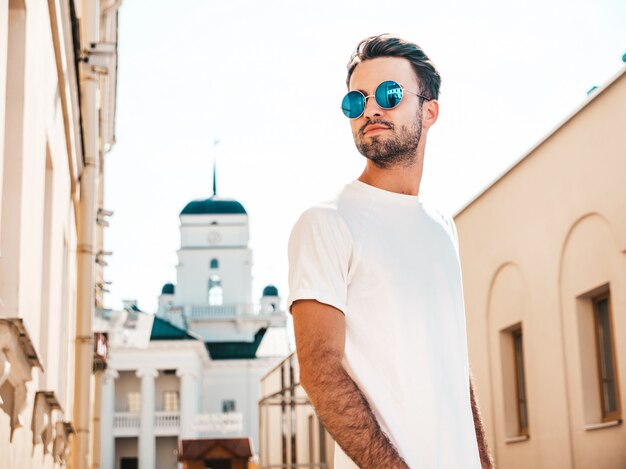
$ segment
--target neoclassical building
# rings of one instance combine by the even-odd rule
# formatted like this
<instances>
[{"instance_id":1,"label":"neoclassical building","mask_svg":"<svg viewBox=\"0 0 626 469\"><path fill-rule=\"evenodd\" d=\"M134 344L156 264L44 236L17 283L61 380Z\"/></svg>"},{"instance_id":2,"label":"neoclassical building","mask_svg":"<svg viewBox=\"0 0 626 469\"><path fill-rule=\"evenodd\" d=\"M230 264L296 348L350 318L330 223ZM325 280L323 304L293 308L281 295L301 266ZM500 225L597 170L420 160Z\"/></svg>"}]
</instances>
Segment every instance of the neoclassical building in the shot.
<instances>
[{"instance_id":1,"label":"neoclassical building","mask_svg":"<svg viewBox=\"0 0 626 469\"><path fill-rule=\"evenodd\" d=\"M456 215L465 292L470 360L488 436L498 467L505 469L526 468L616 469L626 467L624 412L626 405L626 69L622 69L608 84L591 92L585 102L524 156Z\"/></svg>"},{"instance_id":2,"label":"neoclassical building","mask_svg":"<svg viewBox=\"0 0 626 469\"><path fill-rule=\"evenodd\" d=\"M117 11L120 1L28 0L0 1L0 467L19 468L92 467L94 451L94 407L98 375L106 364L106 340L93 332L94 311L104 290L102 239L108 213L102 206L104 154L113 146L117 68Z\"/></svg>"},{"instance_id":3,"label":"neoclassical building","mask_svg":"<svg viewBox=\"0 0 626 469\"><path fill-rule=\"evenodd\" d=\"M185 467L232 469L253 467L259 452L259 424L258 409L260 379L289 352L285 313L281 308L278 290L269 284L258 302L252 302L252 253L248 246L249 232L247 212L238 201L216 197L215 193L211 198L189 202L180 214L181 245L178 251L177 282L165 284L162 289L157 314L142 313L134 302L127 302L123 311L99 310L98 327L108 335L110 347L108 365L102 385L100 421L101 449L100 467L104 469L157 468L175 468L179 462Z\"/></svg>"}]
</instances>

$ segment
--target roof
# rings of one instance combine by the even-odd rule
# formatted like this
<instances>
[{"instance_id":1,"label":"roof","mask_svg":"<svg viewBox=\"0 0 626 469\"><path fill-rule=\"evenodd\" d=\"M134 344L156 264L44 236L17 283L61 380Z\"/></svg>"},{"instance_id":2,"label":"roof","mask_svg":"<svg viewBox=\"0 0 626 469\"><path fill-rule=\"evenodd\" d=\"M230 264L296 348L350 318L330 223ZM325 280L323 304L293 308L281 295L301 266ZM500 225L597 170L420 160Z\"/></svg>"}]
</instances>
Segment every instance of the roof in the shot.
<instances>
[{"instance_id":1,"label":"roof","mask_svg":"<svg viewBox=\"0 0 626 469\"><path fill-rule=\"evenodd\" d=\"M626 67L623 67L617 74L610 79L608 83L601 87L594 90L590 93L585 101L547 134L545 137L540 140L508 168L490 183L460 209L455 213L454 219L471 206L501 180L531 155L542 145L546 142L564 126L599 96L614 84L621 78L626 75Z\"/></svg>"},{"instance_id":2,"label":"roof","mask_svg":"<svg viewBox=\"0 0 626 469\"><path fill-rule=\"evenodd\" d=\"M173 295L175 292L175 286L171 283L167 283L162 287L161 294L168 294Z\"/></svg>"},{"instance_id":3,"label":"roof","mask_svg":"<svg viewBox=\"0 0 626 469\"><path fill-rule=\"evenodd\" d=\"M229 359L249 359L256 358L256 352L264 336L267 329L262 327L255 335L253 342L206 342L205 345L212 360Z\"/></svg>"},{"instance_id":4,"label":"roof","mask_svg":"<svg viewBox=\"0 0 626 469\"><path fill-rule=\"evenodd\" d=\"M150 337L150 340L196 340L198 339L186 331L163 319L155 315Z\"/></svg>"},{"instance_id":5,"label":"roof","mask_svg":"<svg viewBox=\"0 0 626 469\"><path fill-rule=\"evenodd\" d=\"M227 438L205 439L182 440L179 444L179 461L187 461L203 459L206 454L214 448L219 447L239 458L249 458L253 455L251 442L249 437L247 438Z\"/></svg>"},{"instance_id":6,"label":"roof","mask_svg":"<svg viewBox=\"0 0 626 469\"><path fill-rule=\"evenodd\" d=\"M237 201L229 199L222 199L214 196L204 200L197 200L189 202L179 214L184 215L224 214L248 214L242 205L242 204Z\"/></svg>"},{"instance_id":7,"label":"roof","mask_svg":"<svg viewBox=\"0 0 626 469\"><path fill-rule=\"evenodd\" d=\"M278 296L278 289L273 285L268 285L264 288L263 292L263 296Z\"/></svg>"}]
</instances>

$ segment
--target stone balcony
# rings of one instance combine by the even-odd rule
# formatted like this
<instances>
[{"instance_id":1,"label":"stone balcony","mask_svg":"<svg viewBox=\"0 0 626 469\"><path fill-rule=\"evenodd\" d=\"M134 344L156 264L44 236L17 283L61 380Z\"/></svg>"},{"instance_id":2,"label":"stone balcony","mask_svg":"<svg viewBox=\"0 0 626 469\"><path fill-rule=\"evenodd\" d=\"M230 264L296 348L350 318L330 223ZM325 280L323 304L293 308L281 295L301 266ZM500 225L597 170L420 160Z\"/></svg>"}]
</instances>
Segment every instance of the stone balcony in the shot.
<instances>
[{"instance_id":1,"label":"stone balcony","mask_svg":"<svg viewBox=\"0 0 626 469\"><path fill-rule=\"evenodd\" d=\"M232 304L211 306L207 305L192 305L188 304L181 308L183 313L187 319L192 321L197 320L205 320L216 319L220 320L229 319L266 319L280 318L285 316L285 312L278 310L274 311L264 308L258 304L238 303L240 304Z\"/></svg>"},{"instance_id":2,"label":"stone balcony","mask_svg":"<svg viewBox=\"0 0 626 469\"><path fill-rule=\"evenodd\" d=\"M199 433L224 434L224 435L243 433L243 414L239 413L210 413L206 414L198 414L192 427L192 431ZM114 437L138 437L140 429L140 414L132 412L115 412L113 422L113 429ZM154 411L154 436L178 436L180 433L180 412Z\"/></svg>"},{"instance_id":3,"label":"stone balcony","mask_svg":"<svg viewBox=\"0 0 626 469\"><path fill-rule=\"evenodd\" d=\"M116 412L114 415L113 429L115 437L125 437L138 436L140 427L140 414L131 412ZM180 432L180 412L175 412L155 411L154 416L154 432L155 436L177 436Z\"/></svg>"}]
</instances>

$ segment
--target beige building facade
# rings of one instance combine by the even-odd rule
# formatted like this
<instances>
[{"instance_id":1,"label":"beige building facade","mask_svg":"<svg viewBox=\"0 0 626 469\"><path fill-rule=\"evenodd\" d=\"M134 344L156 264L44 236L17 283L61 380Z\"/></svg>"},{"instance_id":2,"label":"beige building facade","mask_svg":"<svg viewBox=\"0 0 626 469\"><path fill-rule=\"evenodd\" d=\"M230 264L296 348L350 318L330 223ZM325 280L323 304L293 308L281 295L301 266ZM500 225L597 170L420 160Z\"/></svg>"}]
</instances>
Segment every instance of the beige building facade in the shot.
<instances>
[{"instance_id":1,"label":"beige building facade","mask_svg":"<svg viewBox=\"0 0 626 469\"><path fill-rule=\"evenodd\" d=\"M92 325L95 308L104 288L103 275L102 231L108 214L101 205L103 190L102 180L104 156L112 145L115 104L117 13L119 2L58 0L0 0L0 468L92 467L97 427L97 374L105 365L106 343L101 335L95 340Z\"/></svg>"},{"instance_id":2,"label":"beige building facade","mask_svg":"<svg viewBox=\"0 0 626 469\"><path fill-rule=\"evenodd\" d=\"M464 282L470 361L489 441L498 467L503 469L536 468L616 469L626 467L626 429L623 423L626 391L626 68L605 86L592 92L581 107L456 215Z\"/></svg>"}]
</instances>

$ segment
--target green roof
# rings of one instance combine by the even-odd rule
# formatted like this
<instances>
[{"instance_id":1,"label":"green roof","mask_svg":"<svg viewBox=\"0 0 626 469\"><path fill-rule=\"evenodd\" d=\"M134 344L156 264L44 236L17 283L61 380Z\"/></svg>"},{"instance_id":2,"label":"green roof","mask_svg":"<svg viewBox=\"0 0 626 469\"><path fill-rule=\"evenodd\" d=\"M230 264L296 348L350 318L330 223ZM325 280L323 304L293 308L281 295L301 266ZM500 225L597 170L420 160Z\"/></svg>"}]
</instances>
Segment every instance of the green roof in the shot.
<instances>
[{"instance_id":1,"label":"green roof","mask_svg":"<svg viewBox=\"0 0 626 469\"><path fill-rule=\"evenodd\" d=\"M159 317L155 316L151 333L150 340L198 340L197 338L191 335L186 331Z\"/></svg>"},{"instance_id":2,"label":"green roof","mask_svg":"<svg viewBox=\"0 0 626 469\"><path fill-rule=\"evenodd\" d=\"M162 287L161 294L168 294L173 295L175 292L175 286L171 283L167 283Z\"/></svg>"},{"instance_id":3,"label":"green roof","mask_svg":"<svg viewBox=\"0 0 626 469\"><path fill-rule=\"evenodd\" d=\"M263 296L278 296L278 289L273 285L269 285L265 287L263 291Z\"/></svg>"},{"instance_id":4,"label":"green roof","mask_svg":"<svg viewBox=\"0 0 626 469\"><path fill-rule=\"evenodd\" d=\"M266 331L266 328L261 328L255 335L253 342L206 342L205 345L210 355L212 360L229 359L251 359L256 358L256 353Z\"/></svg>"},{"instance_id":5,"label":"green roof","mask_svg":"<svg viewBox=\"0 0 626 469\"><path fill-rule=\"evenodd\" d=\"M196 200L188 203L181 212L181 215L193 215L216 214L222 215L225 214L248 214L242 205L242 204L234 200L226 199L221 199L214 196L205 200Z\"/></svg>"}]
</instances>

